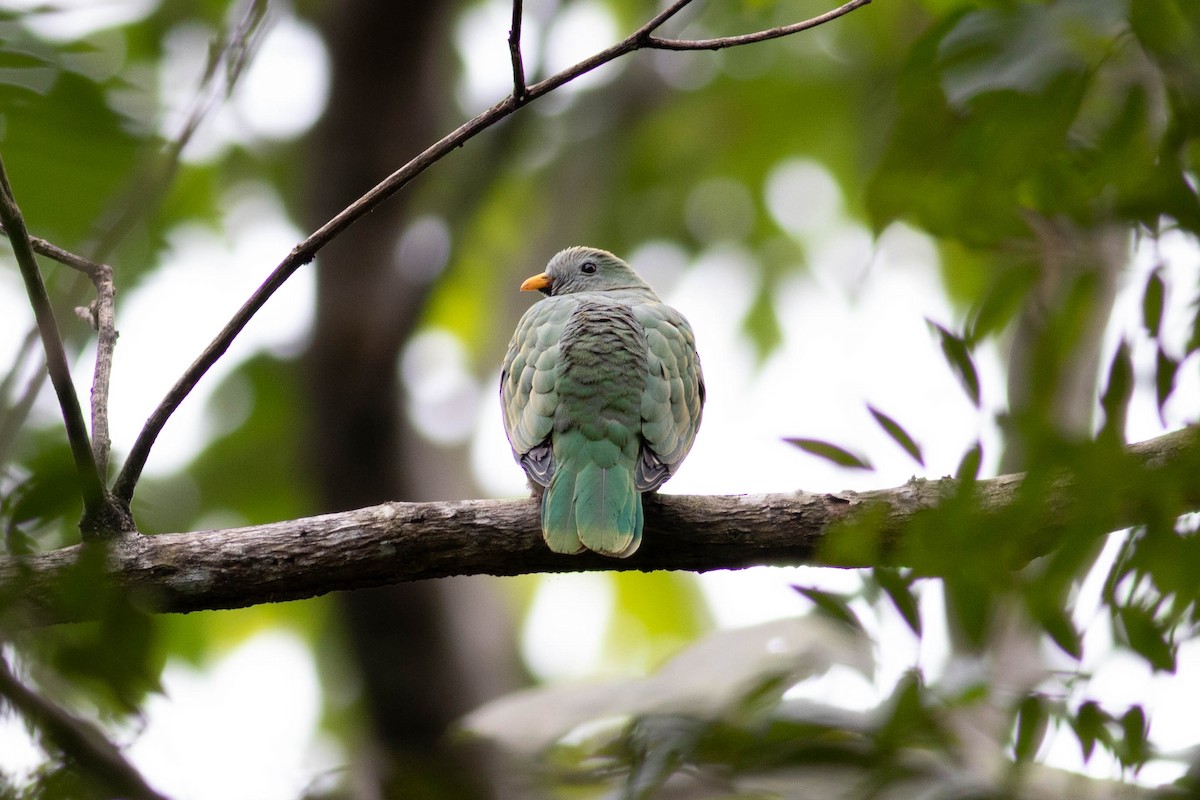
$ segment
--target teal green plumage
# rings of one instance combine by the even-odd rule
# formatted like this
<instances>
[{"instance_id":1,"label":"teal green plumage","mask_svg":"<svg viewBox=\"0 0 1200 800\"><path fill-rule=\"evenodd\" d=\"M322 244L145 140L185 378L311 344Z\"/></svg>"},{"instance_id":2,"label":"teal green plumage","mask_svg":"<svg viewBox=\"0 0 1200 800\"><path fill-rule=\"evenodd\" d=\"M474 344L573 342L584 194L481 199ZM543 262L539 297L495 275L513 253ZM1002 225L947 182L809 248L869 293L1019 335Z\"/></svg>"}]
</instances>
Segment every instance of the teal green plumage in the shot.
<instances>
[{"instance_id":1,"label":"teal green plumage","mask_svg":"<svg viewBox=\"0 0 1200 800\"><path fill-rule=\"evenodd\" d=\"M548 295L523 315L507 351L501 377L501 397L505 428L515 456L542 497L541 527L548 546L556 552L573 553L589 550L619 558L633 554L641 542L643 523L641 493L658 489L673 473L691 448L702 413L704 386L691 328L681 314L662 303L652 290L623 260L596 248L573 247L556 254L545 272L526 281L521 289L537 289Z\"/></svg>"}]
</instances>

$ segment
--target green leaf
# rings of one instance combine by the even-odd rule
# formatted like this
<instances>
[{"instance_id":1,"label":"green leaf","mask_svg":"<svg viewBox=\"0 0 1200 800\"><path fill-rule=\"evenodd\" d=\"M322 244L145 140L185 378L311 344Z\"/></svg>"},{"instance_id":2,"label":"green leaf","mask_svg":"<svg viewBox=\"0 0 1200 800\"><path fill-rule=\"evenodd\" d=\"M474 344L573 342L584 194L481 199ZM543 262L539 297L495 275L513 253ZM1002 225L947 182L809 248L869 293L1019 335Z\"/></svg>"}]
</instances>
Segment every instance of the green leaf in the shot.
<instances>
[{"instance_id":1,"label":"green leaf","mask_svg":"<svg viewBox=\"0 0 1200 800\"><path fill-rule=\"evenodd\" d=\"M31 232L72 250L84 238L131 174L142 141L130 133L130 121L113 111L103 87L79 75L66 71L59 73L47 93L27 95L0 85L0 108L5 108L5 123L0 130L0 143L16 197Z\"/></svg>"},{"instance_id":2,"label":"green leaf","mask_svg":"<svg viewBox=\"0 0 1200 800\"><path fill-rule=\"evenodd\" d=\"M979 377L971 356L970 349L965 340L951 332L940 324L927 319L926 321L938 336L944 357L960 382L972 403L978 408L981 402Z\"/></svg>"},{"instance_id":3,"label":"green leaf","mask_svg":"<svg viewBox=\"0 0 1200 800\"><path fill-rule=\"evenodd\" d=\"M1094 701L1087 701L1081 705L1071 721L1071 725L1075 732L1081 748L1082 757L1085 764L1089 761L1093 753L1097 740L1111 746L1112 739L1111 734L1106 726L1111 720L1111 716L1097 705Z\"/></svg>"},{"instance_id":4,"label":"green leaf","mask_svg":"<svg viewBox=\"0 0 1200 800\"><path fill-rule=\"evenodd\" d=\"M1152 271L1147 281L1142 301L1143 323L1149 335L1153 338L1157 338L1160 333L1164 307L1165 286L1159 266Z\"/></svg>"},{"instance_id":5,"label":"green leaf","mask_svg":"<svg viewBox=\"0 0 1200 800\"><path fill-rule=\"evenodd\" d=\"M1180 133L1195 136L1200 127L1200 17L1197 13L1196 4L1190 0L1140 0L1130 4L1130 26L1138 41L1160 69L1173 119L1172 126Z\"/></svg>"},{"instance_id":6,"label":"green leaf","mask_svg":"<svg viewBox=\"0 0 1200 800\"><path fill-rule=\"evenodd\" d=\"M78 542L77 523L82 512L82 504L77 487L78 478L69 448L59 426L30 431L26 443L30 453L21 460L21 471L28 473L29 478L1 487L7 492L2 503L6 525L21 526L22 532L35 540L43 550ZM25 537L14 534L14 542Z\"/></svg>"},{"instance_id":7,"label":"green leaf","mask_svg":"<svg viewBox=\"0 0 1200 800\"><path fill-rule=\"evenodd\" d=\"M1123 442L1128 408L1134 386L1133 366L1130 348L1127 342L1123 340L1118 347L1110 366L1107 385L1101 398L1101 404L1105 417L1101 435L1115 441Z\"/></svg>"},{"instance_id":8,"label":"green leaf","mask_svg":"<svg viewBox=\"0 0 1200 800\"><path fill-rule=\"evenodd\" d=\"M1157 349L1156 368L1156 399L1160 420L1163 420L1164 407L1174 390L1179 366L1179 362L1164 352L1161 346Z\"/></svg>"},{"instance_id":9,"label":"green leaf","mask_svg":"<svg viewBox=\"0 0 1200 800\"><path fill-rule=\"evenodd\" d=\"M1082 641L1079 633L1067 612L1062 607L1046 607L1038 610L1036 616L1044 631L1064 652L1077 660L1082 659Z\"/></svg>"},{"instance_id":10,"label":"green leaf","mask_svg":"<svg viewBox=\"0 0 1200 800\"><path fill-rule=\"evenodd\" d=\"M876 734L878 748L884 752L922 745L929 745L941 749L949 744L936 716L927 707L927 693L920 675L917 671L911 671L898 682L896 688L886 704L891 710Z\"/></svg>"},{"instance_id":11,"label":"green leaf","mask_svg":"<svg viewBox=\"0 0 1200 800\"><path fill-rule=\"evenodd\" d=\"M978 479L982 458L982 443L978 441L963 455L955 475L956 480L965 483L972 483Z\"/></svg>"},{"instance_id":12,"label":"green leaf","mask_svg":"<svg viewBox=\"0 0 1200 800\"><path fill-rule=\"evenodd\" d=\"M1142 0L1131 7L1130 20L1132 31L1149 54L1168 63L1188 55L1190 50L1200 42L1177 0Z\"/></svg>"},{"instance_id":13,"label":"green leaf","mask_svg":"<svg viewBox=\"0 0 1200 800\"><path fill-rule=\"evenodd\" d=\"M1192 304L1192 309L1193 316L1191 333L1186 348L1186 355L1190 355L1200 349L1200 300Z\"/></svg>"},{"instance_id":14,"label":"green leaf","mask_svg":"<svg viewBox=\"0 0 1200 800\"><path fill-rule=\"evenodd\" d=\"M1014 264L1008 259L998 259L996 263L981 267L976 264L976 271L984 272L990 281L972 307L964 337L969 346L973 346L987 337L1000 331L1015 317L1038 277L1039 271L1035 266L1028 264Z\"/></svg>"},{"instance_id":15,"label":"green leaf","mask_svg":"<svg viewBox=\"0 0 1200 800\"><path fill-rule=\"evenodd\" d=\"M922 622L917 598L912 590L913 576L903 574L900 570L886 567L875 567L872 572L875 582L882 588L913 633L920 638L922 634Z\"/></svg>"},{"instance_id":16,"label":"green leaf","mask_svg":"<svg viewBox=\"0 0 1200 800\"><path fill-rule=\"evenodd\" d=\"M986 645L994 611L994 594L974 576L948 574L944 580L944 593L946 598L947 616L954 630L963 637L963 641L975 649L982 649Z\"/></svg>"},{"instance_id":17,"label":"green leaf","mask_svg":"<svg viewBox=\"0 0 1200 800\"><path fill-rule=\"evenodd\" d=\"M1118 750L1118 756L1125 766L1137 769L1149 759L1151 750L1148 735L1148 722L1143 708L1139 705L1134 705L1121 717L1121 726L1123 734L1123 739Z\"/></svg>"},{"instance_id":18,"label":"green leaf","mask_svg":"<svg viewBox=\"0 0 1200 800\"><path fill-rule=\"evenodd\" d=\"M146 693L157 690L164 659L157 637L158 622L155 616L135 606L129 592L108 575L105 550L87 550L55 579L53 604L69 613L95 615L94 622L49 627L31 632L23 643L35 661L51 669L57 679L64 680L103 710L121 714L135 714Z\"/></svg>"},{"instance_id":19,"label":"green leaf","mask_svg":"<svg viewBox=\"0 0 1200 800\"><path fill-rule=\"evenodd\" d=\"M1138 606L1127 606L1117 609L1117 615L1124 641L1131 649L1143 657L1154 670L1174 673L1176 669L1176 649L1169 639L1162 623L1156 620L1150 611Z\"/></svg>"},{"instance_id":20,"label":"green leaf","mask_svg":"<svg viewBox=\"0 0 1200 800\"><path fill-rule=\"evenodd\" d=\"M1022 701L1017 712L1014 746L1014 757L1019 762L1029 762L1036 754L1044 740L1049 727L1049 715L1044 697L1037 694L1031 694Z\"/></svg>"},{"instance_id":21,"label":"green leaf","mask_svg":"<svg viewBox=\"0 0 1200 800\"><path fill-rule=\"evenodd\" d=\"M808 453L825 459L839 466L856 469L871 470L874 469L868 461L834 444L822 440L805 438L785 438L784 441L796 446Z\"/></svg>"},{"instance_id":22,"label":"green leaf","mask_svg":"<svg viewBox=\"0 0 1200 800\"><path fill-rule=\"evenodd\" d=\"M867 408L876 421L893 440L898 444L919 464L924 467L924 463L921 448L906 431L892 418L869 404Z\"/></svg>"},{"instance_id":23,"label":"green leaf","mask_svg":"<svg viewBox=\"0 0 1200 800\"><path fill-rule=\"evenodd\" d=\"M794 590L814 603L817 611L835 621L847 626L857 633L862 633L864 629L861 622L849 605L848 598L844 596L824 591L816 588L793 585Z\"/></svg>"}]
</instances>

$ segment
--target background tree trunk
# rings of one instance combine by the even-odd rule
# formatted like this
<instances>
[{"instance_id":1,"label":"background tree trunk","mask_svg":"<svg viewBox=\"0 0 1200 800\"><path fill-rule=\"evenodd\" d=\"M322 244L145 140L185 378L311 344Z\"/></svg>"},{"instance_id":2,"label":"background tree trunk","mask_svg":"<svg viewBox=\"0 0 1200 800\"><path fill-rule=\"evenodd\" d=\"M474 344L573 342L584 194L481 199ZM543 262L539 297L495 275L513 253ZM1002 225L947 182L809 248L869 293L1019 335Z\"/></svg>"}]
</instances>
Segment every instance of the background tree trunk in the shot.
<instances>
[{"instance_id":1,"label":"background tree trunk","mask_svg":"<svg viewBox=\"0 0 1200 800\"><path fill-rule=\"evenodd\" d=\"M407 423L397 365L400 349L413 330L431 284L406 280L395 253L408 213L408 192L360 222L355 229L323 250L318 260L316 325L308 361L312 425L309 435L324 511L344 510L391 499L416 500L474 496L464 458L432 453ZM482 701L514 687L516 672L509 627L487 585L474 578L400 585L345 594L340 599L352 652L362 677L362 700L376 746L358 765L362 796L405 797L483 797L479 764L463 764L464 754L448 752L443 736L449 724ZM319 225L435 139L449 98L447 70L449 6L417 1L359 0L331 5L318 23L325 34L332 62L331 98L323 120L312 138L310 228Z\"/></svg>"}]
</instances>

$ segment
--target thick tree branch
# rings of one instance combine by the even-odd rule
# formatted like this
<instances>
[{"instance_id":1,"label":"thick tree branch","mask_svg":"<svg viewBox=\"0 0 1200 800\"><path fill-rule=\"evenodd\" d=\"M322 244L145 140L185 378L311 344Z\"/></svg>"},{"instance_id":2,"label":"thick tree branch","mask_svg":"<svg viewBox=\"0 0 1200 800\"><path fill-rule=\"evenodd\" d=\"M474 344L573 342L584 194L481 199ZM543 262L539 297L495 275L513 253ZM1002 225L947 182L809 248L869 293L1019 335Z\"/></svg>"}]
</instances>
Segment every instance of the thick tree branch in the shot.
<instances>
[{"instance_id":1,"label":"thick tree branch","mask_svg":"<svg viewBox=\"0 0 1200 800\"><path fill-rule=\"evenodd\" d=\"M650 496L646 498L646 535L641 550L624 561L590 554L567 556L551 553L540 539L538 506L534 500L477 500L450 502L390 503L341 513L235 529L124 538L108 542L108 575L140 604L153 611L174 612L241 607L412 580L467 574L515 575L528 573L600 570L710 570L765 565L821 564L838 567L867 566L831 555L826 545L842 524L869 517L878 527L883 562L895 564L907 523L916 513L936 508L962 489L953 479L913 479L901 487L864 493L814 494L809 493L725 496ZM86 618L88 610L64 610L55 603L58 581L93 543L35 555L0 559L0 606L20 611L30 623L59 622ZM1130 466L1160 484L1172 476L1200 474L1200 429L1188 428L1129 447ZM1151 510L1131 479L1127 496L1111 498L1106 517L1092 521L1097 535L1141 522L1152 513L1180 514L1200 509L1200 483L1187 479L1168 509ZM1029 557L1052 550L1077 498L1070 479L1055 483L1027 531ZM975 483L972 496L980 514L1001 513L1015 504L1025 476L1017 473Z\"/></svg>"},{"instance_id":2,"label":"thick tree branch","mask_svg":"<svg viewBox=\"0 0 1200 800\"><path fill-rule=\"evenodd\" d=\"M660 46L664 40L652 39L652 33L689 4L692 0L676 0L640 28L620 42L520 92L516 91L439 140L331 219L294 248L246 302L173 386L150 416L134 443L114 486L114 494L126 503L130 501L154 443L166 422L203 376L222 355L253 316L298 268L310 262L321 249L351 225L399 191L428 168L481 132L491 127L523 106L584 74L633 51ZM831 20L865 4L868 0L855 0L835 11L790 27L804 30ZM763 39L748 39L735 44L746 44L788 34L781 29L763 33ZM514 7L514 18L521 9ZM733 42L719 46L736 46Z\"/></svg>"}]
</instances>

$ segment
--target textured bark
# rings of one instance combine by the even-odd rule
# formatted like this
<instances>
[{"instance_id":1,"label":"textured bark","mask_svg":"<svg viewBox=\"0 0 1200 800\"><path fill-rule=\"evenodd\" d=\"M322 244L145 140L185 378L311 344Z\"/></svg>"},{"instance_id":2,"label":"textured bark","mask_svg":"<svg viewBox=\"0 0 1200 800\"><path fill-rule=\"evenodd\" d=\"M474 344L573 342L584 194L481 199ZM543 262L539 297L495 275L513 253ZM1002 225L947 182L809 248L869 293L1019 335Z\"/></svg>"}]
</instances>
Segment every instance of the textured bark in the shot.
<instances>
[{"instance_id":1,"label":"textured bark","mask_svg":"<svg viewBox=\"0 0 1200 800\"><path fill-rule=\"evenodd\" d=\"M649 496L646 501L646 533L643 548L626 560L593 555L565 556L549 552L541 540L534 500L475 500L451 502L389 503L341 513L228 530L124 537L109 544L109 574L142 604L155 611L174 612L240 607L428 578L470 574L507 575L594 570L709 570L764 565L819 564L848 567L865 565L828 558L821 547L841 524L867 512L882 530L882 561L894 563L906 522L922 509L931 509L956 492L958 484L949 479L915 479L897 488L863 493L817 494L808 493L723 496ZM34 622L60 622L87 616L74 611L69 617L54 605L56 577L73 564L84 549L105 546L92 543L31 556L0 560L0 585L21 592L20 606L34 614ZM1200 474L1200 429L1188 428L1130 447L1143 469L1166 476ZM1041 517L1032 522L1030 558L1053 548L1057 531L1071 515L1072 483L1065 478L1045 500ZM1015 500L1023 478L1016 473L976 483L975 496L982 512L1000 512ZM1097 534L1138 523L1148 511L1141 497L1123 497ZM1200 509L1200 486L1194 484L1176 496L1175 515Z\"/></svg>"}]
</instances>

